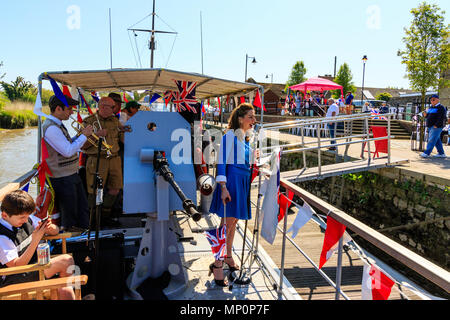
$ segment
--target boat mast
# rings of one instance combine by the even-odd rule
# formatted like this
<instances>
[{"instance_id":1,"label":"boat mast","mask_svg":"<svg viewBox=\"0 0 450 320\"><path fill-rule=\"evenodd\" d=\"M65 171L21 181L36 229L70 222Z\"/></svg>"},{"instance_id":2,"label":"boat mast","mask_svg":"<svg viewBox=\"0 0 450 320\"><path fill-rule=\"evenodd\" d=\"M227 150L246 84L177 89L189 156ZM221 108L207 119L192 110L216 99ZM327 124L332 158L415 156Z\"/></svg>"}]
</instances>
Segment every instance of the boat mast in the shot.
<instances>
[{"instance_id":1,"label":"boat mast","mask_svg":"<svg viewBox=\"0 0 450 320\"><path fill-rule=\"evenodd\" d=\"M149 48L151 51L150 63L150 67L153 68L154 58L154 50L156 49L155 40L155 33L162 33L177 34L177 32L161 31L155 30L155 15L156 17L155 8L155 0L153 0L152 22L152 28L151 30L145 29L133 29L131 28L127 30L135 31L146 32L150 32L151 34L149 44Z\"/></svg>"},{"instance_id":2,"label":"boat mast","mask_svg":"<svg viewBox=\"0 0 450 320\"><path fill-rule=\"evenodd\" d=\"M150 42L151 58L150 63L150 67L153 68L154 55L155 43L154 41L155 37L154 25L155 21L155 0L153 0L153 4L152 21L152 26Z\"/></svg>"}]
</instances>

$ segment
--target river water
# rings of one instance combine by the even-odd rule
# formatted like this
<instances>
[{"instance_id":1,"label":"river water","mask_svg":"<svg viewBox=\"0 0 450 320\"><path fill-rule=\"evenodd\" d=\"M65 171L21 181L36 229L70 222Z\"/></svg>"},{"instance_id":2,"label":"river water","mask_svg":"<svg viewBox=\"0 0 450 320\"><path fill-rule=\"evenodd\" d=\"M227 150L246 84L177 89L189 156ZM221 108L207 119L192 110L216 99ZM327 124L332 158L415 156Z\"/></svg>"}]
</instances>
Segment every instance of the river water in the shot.
<instances>
[{"instance_id":1,"label":"river water","mask_svg":"<svg viewBox=\"0 0 450 320\"><path fill-rule=\"evenodd\" d=\"M38 135L38 131L37 127L31 127L31 128L7 130L8 129L0 129L0 188L15 180L32 169L34 165L38 162L37 155ZM66 120L64 124L68 130L71 136L75 135L75 131L71 126L71 120ZM29 192L34 198L37 194L36 184L31 183L30 186Z\"/></svg>"}]
</instances>

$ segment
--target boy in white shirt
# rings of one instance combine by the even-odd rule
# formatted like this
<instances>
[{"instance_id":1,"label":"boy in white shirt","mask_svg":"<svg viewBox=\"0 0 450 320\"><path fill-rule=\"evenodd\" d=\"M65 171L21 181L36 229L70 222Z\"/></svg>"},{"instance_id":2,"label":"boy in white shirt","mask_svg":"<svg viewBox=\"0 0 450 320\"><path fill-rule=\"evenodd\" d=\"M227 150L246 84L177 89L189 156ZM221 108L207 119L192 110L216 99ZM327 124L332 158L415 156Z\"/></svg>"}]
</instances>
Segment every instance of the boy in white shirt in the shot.
<instances>
[{"instance_id":1,"label":"boy in white shirt","mask_svg":"<svg viewBox=\"0 0 450 320\"><path fill-rule=\"evenodd\" d=\"M44 221L31 214L35 211L35 202L29 194L22 190L16 190L7 194L2 201L0 208L1 212L0 227L0 268L23 266L32 263L37 263L37 258L36 249L44 234L51 235L57 235L59 232L59 227L51 223L49 219ZM74 260L69 254L64 254L50 259L51 266L43 271L46 278L50 278L57 274L61 277L69 277L72 273L70 267L74 265ZM5 276L0 279L0 287L12 284L39 280L37 272L30 272L14 275ZM69 287L59 289L59 295L61 300L75 300L75 295L73 289Z\"/></svg>"}]
</instances>

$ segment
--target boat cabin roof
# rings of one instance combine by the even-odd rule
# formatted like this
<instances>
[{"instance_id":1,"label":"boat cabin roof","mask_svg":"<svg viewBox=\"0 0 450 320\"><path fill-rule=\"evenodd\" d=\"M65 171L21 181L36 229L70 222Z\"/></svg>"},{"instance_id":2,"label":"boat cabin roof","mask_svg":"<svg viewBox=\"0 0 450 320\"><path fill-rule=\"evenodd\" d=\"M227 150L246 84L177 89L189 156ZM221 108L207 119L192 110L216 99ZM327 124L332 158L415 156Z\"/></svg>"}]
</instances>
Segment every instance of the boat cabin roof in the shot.
<instances>
[{"instance_id":1,"label":"boat cabin roof","mask_svg":"<svg viewBox=\"0 0 450 320\"><path fill-rule=\"evenodd\" d=\"M152 92L163 93L167 90L178 90L177 86L174 80L193 81L197 82L195 98L201 99L229 95L245 94L262 86L257 84L240 82L215 78L210 76L196 73L190 73L158 68L156 69L119 69L76 71L45 72L39 77L42 79L48 79L47 74L51 77L62 84L82 88L89 91L109 92L118 91L148 90Z\"/></svg>"}]
</instances>

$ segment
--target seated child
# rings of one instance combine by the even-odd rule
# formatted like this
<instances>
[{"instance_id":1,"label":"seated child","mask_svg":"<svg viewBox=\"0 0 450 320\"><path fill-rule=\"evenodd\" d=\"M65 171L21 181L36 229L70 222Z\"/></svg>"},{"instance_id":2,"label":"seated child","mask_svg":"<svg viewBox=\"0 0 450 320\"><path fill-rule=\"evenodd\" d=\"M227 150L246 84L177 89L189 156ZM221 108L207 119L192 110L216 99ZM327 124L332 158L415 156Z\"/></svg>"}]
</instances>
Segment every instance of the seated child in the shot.
<instances>
[{"instance_id":1,"label":"seated child","mask_svg":"<svg viewBox=\"0 0 450 320\"><path fill-rule=\"evenodd\" d=\"M43 222L32 214L35 210L35 203L32 197L26 192L22 190L16 190L7 194L1 203L0 236L0 268L22 266L32 263L37 263L37 247L44 235L57 235L59 232L59 227L51 223L49 219ZM66 277L71 276L74 263L73 258L69 255L65 254L50 259L51 266L43 271L46 278L50 278L57 274L61 277ZM21 282L39 281L38 272L30 272L15 275L11 275L0 278L0 287ZM75 295L72 287L59 288L59 295L61 300L75 300Z\"/></svg>"}]
</instances>

